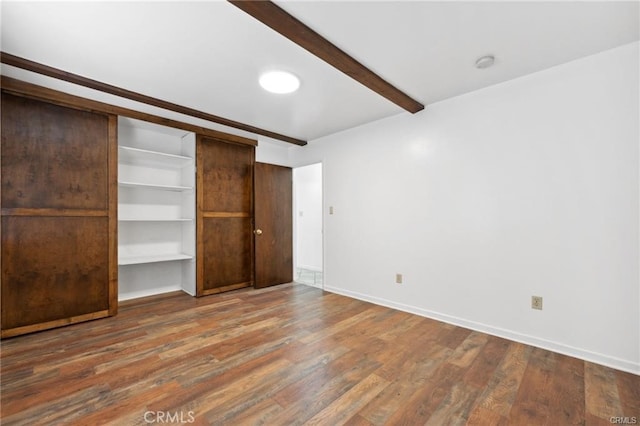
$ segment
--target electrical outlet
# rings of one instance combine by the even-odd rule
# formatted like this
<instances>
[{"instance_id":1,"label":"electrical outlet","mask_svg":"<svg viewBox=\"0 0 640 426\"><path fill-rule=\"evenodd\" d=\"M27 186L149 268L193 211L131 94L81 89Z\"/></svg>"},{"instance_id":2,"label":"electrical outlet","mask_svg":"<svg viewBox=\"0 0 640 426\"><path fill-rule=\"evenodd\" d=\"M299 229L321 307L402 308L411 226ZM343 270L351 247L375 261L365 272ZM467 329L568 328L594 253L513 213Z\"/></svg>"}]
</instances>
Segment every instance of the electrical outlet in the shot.
<instances>
[{"instance_id":1,"label":"electrical outlet","mask_svg":"<svg viewBox=\"0 0 640 426\"><path fill-rule=\"evenodd\" d=\"M398 273L396 275L396 283L401 284L402 284L403 280L403 278L402 274Z\"/></svg>"},{"instance_id":2,"label":"electrical outlet","mask_svg":"<svg viewBox=\"0 0 640 426\"><path fill-rule=\"evenodd\" d=\"M533 309L542 310L543 308L543 298L539 296L532 296L531 301L531 308Z\"/></svg>"}]
</instances>

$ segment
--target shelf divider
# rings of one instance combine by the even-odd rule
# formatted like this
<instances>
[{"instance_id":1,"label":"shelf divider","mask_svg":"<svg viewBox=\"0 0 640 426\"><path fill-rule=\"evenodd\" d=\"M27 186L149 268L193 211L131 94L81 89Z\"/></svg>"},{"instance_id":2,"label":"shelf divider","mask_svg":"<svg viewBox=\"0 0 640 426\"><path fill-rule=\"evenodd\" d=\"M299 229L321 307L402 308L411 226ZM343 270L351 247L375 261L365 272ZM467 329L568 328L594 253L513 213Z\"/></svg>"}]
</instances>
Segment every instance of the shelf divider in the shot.
<instances>
[{"instance_id":1,"label":"shelf divider","mask_svg":"<svg viewBox=\"0 0 640 426\"><path fill-rule=\"evenodd\" d=\"M171 154L167 153L136 148L125 146L119 146L119 161L123 163L140 165L143 164L154 166L179 168L192 163L193 162L193 158L181 155Z\"/></svg>"},{"instance_id":2,"label":"shelf divider","mask_svg":"<svg viewBox=\"0 0 640 426\"><path fill-rule=\"evenodd\" d=\"M121 222L191 222L196 219L190 218L119 218L118 221Z\"/></svg>"},{"instance_id":3,"label":"shelf divider","mask_svg":"<svg viewBox=\"0 0 640 426\"><path fill-rule=\"evenodd\" d=\"M154 255L132 256L127 256L119 257L118 261L118 265L121 266L152 263L162 262L182 260L189 260L195 258L192 256L180 253L172 253L170 254L158 254Z\"/></svg>"},{"instance_id":4,"label":"shelf divider","mask_svg":"<svg viewBox=\"0 0 640 426\"><path fill-rule=\"evenodd\" d=\"M124 187L146 189L162 190L166 191L181 192L193 190L193 187L182 186L172 185L165 185L151 184L135 182L119 181L118 184L120 187Z\"/></svg>"}]
</instances>

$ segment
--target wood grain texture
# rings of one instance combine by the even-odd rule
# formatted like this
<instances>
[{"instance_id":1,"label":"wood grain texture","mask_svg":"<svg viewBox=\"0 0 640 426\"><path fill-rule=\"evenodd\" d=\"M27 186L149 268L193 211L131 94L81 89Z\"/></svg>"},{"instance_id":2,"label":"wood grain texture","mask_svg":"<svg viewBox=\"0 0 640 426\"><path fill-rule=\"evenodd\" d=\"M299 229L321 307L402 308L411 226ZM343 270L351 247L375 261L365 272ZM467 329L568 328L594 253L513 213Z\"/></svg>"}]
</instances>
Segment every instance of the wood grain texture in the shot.
<instances>
[{"instance_id":1,"label":"wood grain texture","mask_svg":"<svg viewBox=\"0 0 640 426\"><path fill-rule=\"evenodd\" d=\"M250 218L251 216L252 215L248 212L203 212L203 217L206 218Z\"/></svg>"},{"instance_id":2,"label":"wood grain texture","mask_svg":"<svg viewBox=\"0 0 640 426\"><path fill-rule=\"evenodd\" d=\"M254 244L255 250L255 281L254 286L258 288L285 283L293 281L293 193L292 168L262 163L255 163L254 202L255 228L261 230L260 234L255 234Z\"/></svg>"},{"instance_id":3,"label":"wood grain texture","mask_svg":"<svg viewBox=\"0 0 640 426\"><path fill-rule=\"evenodd\" d=\"M68 108L11 95L2 95L2 147L1 151L2 181L2 208L108 210L108 116Z\"/></svg>"},{"instance_id":4,"label":"wood grain texture","mask_svg":"<svg viewBox=\"0 0 640 426\"><path fill-rule=\"evenodd\" d=\"M85 77L24 58L9 54L5 52L0 52L0 62L33 72L76 84L106 93L179 113L252 133L261 135L301 146L306 145L306 141L225 118L139 93Z\"/></svg>"},{"instance_id":5,"label":"wood grain texture","mask_svg":"<svg viewBox=\"0 0 640 426\"><path fill-rule=\"evenodd\" d=\"M105 217L109 216L110 212L102 209L98 210L90 209L66 209L44 208L2 208L1 211L2 216L40 216L44 217L48 216L55 217L83 217L88 216L101 217Z\"/></svg>"},{"instance_id":6,"label":"wood grain texture","mask_svg":"<svg viewBox=\"0 0 640 426\"><path fill-rule=\"evenodd\" d=\"M530 352L534 348L521 344L511 344L500 364L497 368L496 373L488 384L480 398L482 406L503 416L507 416L511 410L517 393L525 371L528 365Z\"/></svg>"},{"instance_id":7,"label":"wood grain texture","mask_svg":"<svg viewBox=\"0 0 640 426\"><path fill-rule=\"evenodd\" d=\"M556 419L560 424L573 425L582 424L585 418L585 405L584 390L585 386L584 371L585 363L580 360L566 356L560 355L556 355L551 387L548 391L549 405L549 419ZM624 411L624 415L631 416L628 411ZM640 408L631 412L640 412Z\"/></svg>"},{"instance_id":8,"label":"wood grain texture","mask_svg":"<svg viewBox=\"0 0 640 426\"><path fill-rule=\"evenodd\" d=\"M584 377L585 375L585 395L588 405L587 413L599 418L607 419L616 416L623 411L619 396L617 384L615 378L615 371L600 365L593 364L585 365Z\"/></svg>"},{"instance_id":9,"label":"wood grain texture","mask_svg":"<svg viewBox=\"0 0 640 426\"><path fill-rule=\"evenodd\" d=\"M108 279L109 275L109 261L108 218L46 217L2 217L2 329L9 329L80 316L109 309Z\"/></svg>"},{"instance_id":10,"label":"wood grain texture","mask_svg":"<svg viewBox=\"0 0 640 426\"><path fill-rule=\"evenodd\" d=\"M103 318L112 315L109 310L103 310L81 315L66 317L61 319L36 323L34 324L10 328L1 331L1 337L3 338L12 337L24 334L32 333L68 325L80 322L88 321Z\"/></svg>"},{"instance_id":11,"label":"wood grain texture","mask_svg":"<svg viewBox=\"0 0 640 426\"><path fill-rule=\"evenodd\" d=\"M144 417L148 411L194 418L192 424L239 425L415 425L419 424L530 425L610 424L609 416L638 417L640 377L529 346L485 335L295 283L257 290L245 289L197 299L180 292L122 303L118 316L4 340L1 355L0 421L3 425L110 424L122 426L147 424Z\"/></svg>"},{"instance_id":12,"label":"wood grain texture","mask_svg":"<svg viewBox=\"0 0 640 426\"><path fill-rule=\"evenodd\" d=\"M325 38L271 1L229 0L233 4L245 12L327 63L390 101L411 113L415 113L424 109L424 105L409 96L379 76Z\"/></svg>"},{"instance_id":13,"label":"wood grain texture","mask_svg":"<svg viewBox=\"0 0 640 426\"><path fill-rule=\"evenodd\" d=\"M245 218L204 218L203 222L204 262L204 280L203 285L205 290L230 286L240 283L252 283L252 274L251 270L253 253L251 241L253 237L251 229L251 219Z\"/></svg>"},{"instance_id":14,"label":"wood grain texture","mask_svg":"<svg viewBox=\"0 0 640 426\"><path fill-rule=\"evenodd\" d=\"M1 150L2 248L2 338L102 317L117 313L117 158L117 117L3 93L2 100L2 141Z\"/></svg>"},{"instance_id":15,"label":"wood grain texture","mask_svg":"<svg viewBox=\"0 0 640 426\"><path fill-rule=\"evenodd\" d=\"M118 118L114 115L109 115L108 136L108 152L107 156L108 166L108 202L107 206L108 212L108 283L109 315L116 315L118 308L118 186L117 182L118 168Z\"/></svg>"},{"instance_id":16,"label":"wood grain texture","mask_svg":"<svg viewBox=\"0 0 640 426\"><path fill-rule=\"evenodd\" d=\"M254 147L227 142L198 135L196 140L197 182L196 206L197 270L196 293L199 297L249 286L254 284L253 205L253 172L255 153Z\"/></svg>"},{"instance_id":17,"label":"wood grain texture","mask_svg":"<svg viewBox=\"0 0 640 426\"><path fill-rule=\"evenodd\" d=\"M202 183L204 194L200 207L204 213L253 213L252 204L254 148L206 138L200 138L198 146L200 151L198 169L202 174Z\"/></svg>"}]
</instances>

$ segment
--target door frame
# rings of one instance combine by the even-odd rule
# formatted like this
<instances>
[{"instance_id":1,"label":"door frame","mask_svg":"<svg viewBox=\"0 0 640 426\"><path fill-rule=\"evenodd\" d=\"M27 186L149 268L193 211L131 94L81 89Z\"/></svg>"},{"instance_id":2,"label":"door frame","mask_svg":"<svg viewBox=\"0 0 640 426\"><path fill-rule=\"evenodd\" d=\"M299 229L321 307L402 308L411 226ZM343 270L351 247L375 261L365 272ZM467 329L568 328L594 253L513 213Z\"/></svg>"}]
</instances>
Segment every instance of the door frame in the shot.
<instances>
[{"instance_id":1,"label":"door frame","mask_svg":"<svg viewBox=\"0 0 640 426\"><path fill-rule=\"evenodd\" d=\"M325 194L325 184L324 161L318 161L312 163L300 165L293 168L294 172L293 187L293 204L294 228L293 232L294 246L293 260L294 274L294 282L295 280L295 275L298 264L297 253L298 223L298 203L296 187L297 183L295 177L295 170L301 168L319 164L321 168L321 177L320 181L321 187L321 248L322 260L321 265L322 279L319 286L313 286L324 290L326 281L326 250L325 234L327 219L325 216L326 199Z\"/></svg>"}]
</instances>

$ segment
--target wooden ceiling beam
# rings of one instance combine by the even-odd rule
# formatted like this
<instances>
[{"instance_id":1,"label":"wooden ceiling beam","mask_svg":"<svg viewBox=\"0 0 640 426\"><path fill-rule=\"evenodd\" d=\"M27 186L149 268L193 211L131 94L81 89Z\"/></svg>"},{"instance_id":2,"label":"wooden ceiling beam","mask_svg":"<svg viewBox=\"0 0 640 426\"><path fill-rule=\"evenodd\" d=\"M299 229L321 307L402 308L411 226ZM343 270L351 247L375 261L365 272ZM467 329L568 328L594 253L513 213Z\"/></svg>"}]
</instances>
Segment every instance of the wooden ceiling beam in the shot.
<instances>
[{"instance_id":1,"label":"wooden ceiling beam","mask_svg":"<svg viewBox=\"0 0 640 426\"><path fill-rule=\"evenodd\" d=\"M306 141L249 125L214 115L135 92L75 74L3 52L0 52L0 62L5 64L79 85L106 93L186 115L237 129L302 146L307 145Z\"/></svg>"},{"instance_id":2,"label":"wooden ceiling beam","mask_svg":"<svg viewBox=\"0 0 640 426\"><path fill-rule=\"evenodd\" d=\"M316 56L370 89L411 113L415 113L424 109L424 105L409 96L379 76L309 27L271 1L257 0L227 0L232 4Z\"/></svg>"},{"instance_id":3,"label":"wooden ceiling beam","mask_svg":"<svg viewBox=\"0 0 640 426\"><path fill-rule=\"evenodd\" d=\"M93 100L76 96L2 75L0 79L0 88L2 92L39 100L59 105L88 111L125 117L130 118L203 135L209 138L221 140L228 142L254 146L259 145L256 140L211 129L167 118Z\"/></svg>"}]
</instances>

